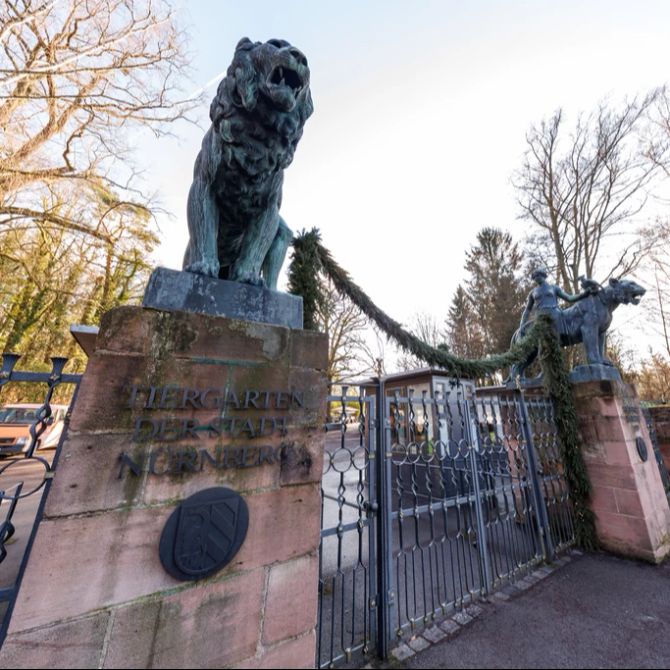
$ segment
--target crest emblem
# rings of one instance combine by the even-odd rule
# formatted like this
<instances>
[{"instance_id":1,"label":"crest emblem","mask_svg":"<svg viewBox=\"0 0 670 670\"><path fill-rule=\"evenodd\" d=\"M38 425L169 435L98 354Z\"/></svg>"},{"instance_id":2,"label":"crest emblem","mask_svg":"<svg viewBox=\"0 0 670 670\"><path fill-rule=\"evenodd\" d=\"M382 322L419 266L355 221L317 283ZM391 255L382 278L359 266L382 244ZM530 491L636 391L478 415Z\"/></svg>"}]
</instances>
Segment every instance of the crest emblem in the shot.
<instances>
[{"instance_id":1,"label":"crest emblem","mask_svg":"<svg viewBox=\"0 0 670 670\"><path fill-rule=\"evenodd\" d=\"M248 508L242 497L230 488L217 487L204 490L192 496L181 503L168 519L161 536L159 551L161 561L167 572L177 579L184 581L204 578L220 570L232 560L244 541L248 525Z\"/></svg>"}]
</instances>

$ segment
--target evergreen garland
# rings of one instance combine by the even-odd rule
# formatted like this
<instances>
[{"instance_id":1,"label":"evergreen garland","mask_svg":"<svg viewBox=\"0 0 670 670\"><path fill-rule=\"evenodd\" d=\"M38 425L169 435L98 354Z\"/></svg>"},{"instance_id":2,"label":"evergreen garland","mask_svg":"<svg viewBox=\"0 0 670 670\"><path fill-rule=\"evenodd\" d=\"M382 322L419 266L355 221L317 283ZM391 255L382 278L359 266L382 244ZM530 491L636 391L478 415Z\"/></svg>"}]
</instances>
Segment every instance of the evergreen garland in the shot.
<instances>
[{"instance_id":1,"label":"evergreen garland","mask_svg":"<svg viewBox=\"0 0 670 670\"><path fill-rule=\"evenodd\" d=\"M597 546L594 515L588 504L590 495L590 483L583 458L577 426L577 416L569 381L569 375L561 349L559 339L550 317L541 315L548 325L541 330L540 349L540 360L543 373L543 385L553 403L555 422L567 480L572 498L575 521L575 541L578 546L588 551L595 550Z\"/></svg>"},{"instance_id":2,"label":"evergreen garland","mask_svg":"<svg viewBox=\"0 0 670 670\"><path fill-rule=\"evenodd\" d=\"M320 236L317 228L309 232L303 231L294 240L292 257L288 273L288 285L289 293L303 297L303 325L306 330L317 330L316 316L318 307L323 298L321 288L318 279L318 273L321 265L319 252L320 242Z\"/></svg>"},{"instance_id":3,"label":"evergreen garland","mask_svg":"<svg viewBox=\"0 0 670 670\"><path fill-rule=\"evenodd\" d=\"M526 360L534 349L539 348L545 389L553 402L558 437L574 507L576 544L587 551L597 547L594 517L588 506L590 486L580 447L576 414L567 371L557 335L550 316L539 315L521 339L512 345L508 351L481 359L462 359L441 348L432 347L412 334L381 310L336 262L328 250L322 245L319 231L315 228L310 231L303 231L293 240L293 254L289 272L289 292L303 297L304 323L306 329L316 330L316 310L322 299L319 271L328 276L339 293L345 295L389 337L397 342L402 348L431 365L441 368L454 377L474 379L483 377Z\"/></svg>"}]
</instances>

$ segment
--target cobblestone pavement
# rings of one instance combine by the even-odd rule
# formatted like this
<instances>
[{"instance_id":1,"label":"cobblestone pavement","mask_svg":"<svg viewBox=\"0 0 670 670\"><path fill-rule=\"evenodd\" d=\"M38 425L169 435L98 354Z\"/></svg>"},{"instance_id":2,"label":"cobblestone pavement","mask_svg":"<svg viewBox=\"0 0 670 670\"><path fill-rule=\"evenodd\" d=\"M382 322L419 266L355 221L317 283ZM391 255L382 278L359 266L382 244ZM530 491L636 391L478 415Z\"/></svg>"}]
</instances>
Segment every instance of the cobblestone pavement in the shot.
<instances>
[{"instance_id":1,"label":"cobblestone pavement","mask_svg":"<svg viewBox=\"0 0 670 670\"><path fill-rule=\"evenodd\" d=\"M380 667L430 668L670 668L670 564L655 566L602 554L583 555L574 551L553 566L542 567L514 585L505 587L486 602L468 607L395 648L391 659Z\"/></svg>"}]
</instances>

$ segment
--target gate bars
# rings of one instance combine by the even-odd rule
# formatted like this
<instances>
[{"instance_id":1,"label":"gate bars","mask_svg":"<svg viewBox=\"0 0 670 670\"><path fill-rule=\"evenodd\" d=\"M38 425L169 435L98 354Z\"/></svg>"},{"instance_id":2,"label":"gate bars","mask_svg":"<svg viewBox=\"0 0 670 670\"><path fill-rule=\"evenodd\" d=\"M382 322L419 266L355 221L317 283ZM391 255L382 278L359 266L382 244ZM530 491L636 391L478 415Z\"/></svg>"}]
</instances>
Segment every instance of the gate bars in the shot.
<instances>
[{"instance_id":1,"label":"gate bars","mask_svg":"<svg viewBox=\"0 0 670 670\"><path fill-rule=\"evenodd\" d=\"M317 667L331 667L352 662L357 653L387 656L395 641L519 577L538 563L569 547L574 539L571 503L560 454L551 401L540 395L525 396L524 391L502 388L475 390L473 383L453 381L431 392L386 392L383 383L358 388L358 396L348 396L346 386L338 396L330 396L324 465L320 565Z\"/></svg>"},{"instance_id":2,"label":"gate bars","mask_svg":"<svg viewBox=\"0 0 670 670\"><path fill-rule=\"evenodd\" d=\"M65 438L72 409L74 405L81 378L81 374L68 374L63 372L68 359L61 357L51 357L52 368L51 372L16 371L15 367L20 358L18 354L4 353L2 357L2 366L0 370L0 389L13 382L46 385L46 390L41 404L36 411L36 420L29 428L30 441L25 452L0 461L0 564L7 557L12 548L7 549L4 544L14 536L16 530L13 518L18 506L31 505L30 509L36 508L31 528L21 528L21 536L28 535L28 540L19 563L18 570L10 575L10 585L5 577L0 588L0 647L5 639L14 604L29 555L37 528L41 519L46 498L58 461L61 446ZM56 450L51 459L36 454L40 438L50 424L52 413L52 398L55 391L62 384L74 385L74 389Z\"/></svg>"},{"instance_id":3,"label":"gate bars","mask_svg":"<svg viewBox=\"0 0 670 670\"><path fill-rule=\"evenodd\" d=\"M317 667L326 667L343 662L348 663L357 652L368 655L374 648L377 632L377 589L375 521L378 504L369 494L377 490L375 464L378 460L373 436L377 431L375 396L366 396L362 387L357 397L347 396L348 386L343 386L341 395L328 397L330 415L325 427L327 433L322 482L321 539L320 551ZM353 422L346 408L356 409L358 416Z\"/></svg>"}]
</instances>

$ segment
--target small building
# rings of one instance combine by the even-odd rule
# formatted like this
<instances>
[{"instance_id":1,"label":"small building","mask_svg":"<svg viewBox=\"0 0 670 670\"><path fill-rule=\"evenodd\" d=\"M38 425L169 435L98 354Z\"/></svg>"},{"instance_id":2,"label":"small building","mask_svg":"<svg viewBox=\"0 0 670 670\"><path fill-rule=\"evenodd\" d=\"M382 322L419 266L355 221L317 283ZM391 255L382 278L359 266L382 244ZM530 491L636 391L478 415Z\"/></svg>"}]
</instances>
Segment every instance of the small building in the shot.
<instances>
[{"instance_id":1,"label":"small building","mask_svg":"<svg viewBox=\"0 0 670 670\"><path fill-rule=\"evenodd\" d=\"M360 387L365 396L376 396L380 388L385 400L385 407L381 408L382 415L389 417L390 425L395 440L413 443L437 443L439 449L457 449L458 444L469 430L474 428L473 419L468 412L468 406L473 398L475 390L474 383L467 380L460 382L446 373L443 369L427 367L415 370L359 380L352 384Z\"/></svg>"}]
</instances>

